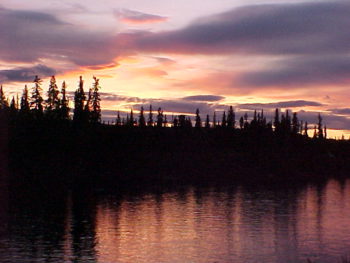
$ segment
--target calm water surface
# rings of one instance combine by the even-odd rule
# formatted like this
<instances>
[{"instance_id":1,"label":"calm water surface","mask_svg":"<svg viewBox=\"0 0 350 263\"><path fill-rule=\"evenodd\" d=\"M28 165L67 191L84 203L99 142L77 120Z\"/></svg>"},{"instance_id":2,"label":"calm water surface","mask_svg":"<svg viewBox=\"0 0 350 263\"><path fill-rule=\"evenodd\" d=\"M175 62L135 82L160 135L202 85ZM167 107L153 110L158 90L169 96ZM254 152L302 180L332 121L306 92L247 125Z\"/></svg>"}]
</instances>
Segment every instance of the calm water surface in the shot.
<instances>
[{"instance_id":1,"label":"calm water surface","mask_svg":"<svg viewBox=\"0 0 350 263\"><path fill-rule=\"evenodd\" d=\"M34 196L21 192L7 191L4 187L1 191L0 226L0 262L101 262L150 263L154 262L175 263L222 263L248 263L252 262L267 263L291 263L306 262L306 257L321 263L339 262L339 257L350 254L350 181L340 182L331 180L321 186L313 184L287 188L251 187L236 186L223 188L188 188L180 190L141 194L99 194L86 192L53 194L43 188L42 193Z\"/></svg>"}]
</instances>

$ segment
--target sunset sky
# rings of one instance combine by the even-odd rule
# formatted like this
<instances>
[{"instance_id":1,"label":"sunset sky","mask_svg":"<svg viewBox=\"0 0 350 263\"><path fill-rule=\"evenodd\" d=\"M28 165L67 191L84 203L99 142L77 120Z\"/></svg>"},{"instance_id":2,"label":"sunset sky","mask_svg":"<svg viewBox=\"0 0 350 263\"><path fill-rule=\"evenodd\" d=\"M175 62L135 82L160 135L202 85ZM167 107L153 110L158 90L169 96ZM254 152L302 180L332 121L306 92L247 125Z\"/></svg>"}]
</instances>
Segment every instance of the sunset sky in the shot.
<instances>
[{"instance_id":1,"label":"sunset sky","mask_svg":"<svg viewBox=\"0 0 350 263\"><path fill-rule=\"evenodd\" d=\"M49 76L55 75L60 86L63 80L67 81L69 91L75 91L80 74L84 77L86 90L91 87L93 75L100 78L104 119L114 118L116 110L138 110L142 104L147 109L150 103L156 108L160 106L168 113L194 113L197 107L203 115L227 109L229 105L234 106L238 116L255 109L267 112L269 120L275 107L299 112L299 118L315 124L317 113L321 113L332 137L350 134L350 32L350 1L218 0L96 0L0 0L0 82L9 96L22 91L25 83L31 88L35 74L44 79L43 89L47 90Z\"/></svg>"}]
</instances>

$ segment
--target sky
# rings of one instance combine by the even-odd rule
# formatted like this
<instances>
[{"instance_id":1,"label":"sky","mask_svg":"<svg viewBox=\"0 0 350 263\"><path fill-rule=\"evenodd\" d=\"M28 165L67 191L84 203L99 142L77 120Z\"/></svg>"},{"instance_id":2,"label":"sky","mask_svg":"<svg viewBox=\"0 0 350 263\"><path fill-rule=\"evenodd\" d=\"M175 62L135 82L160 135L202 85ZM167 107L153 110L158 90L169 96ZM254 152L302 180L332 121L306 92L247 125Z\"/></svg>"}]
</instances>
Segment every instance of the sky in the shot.
<instances>
[{"instance_id":1,"label":"sky","mask_svg":"<svg viewBox=\"0 0 350 263\"><path fill-rule=\"evenodd\" d=\"M83 75L86 91L92 84L94 76L100 78L103 114L103 119L114 119L117 110L128 111L132 108L137 112L143 105L147 110L151 103L155 108L161 107L169 115L178 113L193 114L198 107L204 119L206 114L212 115L214 111L222 112L232 105L239 116L247 112L251 117L254 110L264 110L269 121L276 107L297 112L300 119L313 123L317 122L318 112L322 115L330 136L350 136L350 32L350 1L220 0L102 0L98 1L86 0L0 0L0 82L9 96L22 92L25 83L31 88L35 74L43 79L43 89L47 90L50 76L55 75L59 85L65 80L71 93L77 88L79 76Z\"/></svg>"}]
</instances>

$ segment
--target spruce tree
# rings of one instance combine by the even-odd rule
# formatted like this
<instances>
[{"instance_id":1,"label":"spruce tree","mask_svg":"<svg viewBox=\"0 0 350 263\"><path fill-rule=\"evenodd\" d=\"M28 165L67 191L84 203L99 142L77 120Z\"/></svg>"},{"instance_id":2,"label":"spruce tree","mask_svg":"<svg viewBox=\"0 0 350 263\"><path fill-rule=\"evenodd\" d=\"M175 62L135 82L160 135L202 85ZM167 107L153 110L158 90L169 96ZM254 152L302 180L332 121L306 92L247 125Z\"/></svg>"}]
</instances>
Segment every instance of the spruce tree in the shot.
<instances>
[{"instance_id":1,"label":"spruce tree","mask_svg":"<svg viewBox=\"0 0 350 263\"><path fill-rule=\"evenodd\" d=\"M280 122L280 117L279 110L277 107L275 110L274 122L273 125L274 123L275 132L279 133L278 132L280 131L280 127L281 123Z\"/></svg>"},{"instance_id":2,"label":"spruce tree","mask_svg":"<svg viewBox=\"0 0 350 263\"><path fill-rule=\"evenodd\" d=\"M163 123L163 112L161 108L159 106L158 110L157 121L157 127L162 127Z\"/></svg>"},{"instance_id":3,"label":"spruce tree","mask_svg":"<svg viewBox=\"0 0 350 263\"><path fill-rule=\"evenodd\" d=\"M75 91L74 98L74 113L73 120L76 122L80 122L84 121L84 107L86 96L83 88L84 84L82 77L81 75L80 77L78 89Z\"/></svg>"},{"instance_id":4,"label":"spruce tree","mask_svg":"<svg viewBox=\"0 0 350 263\"><path fill-rule=\"evenodd\" d=\"M300 129L299 125L300 125L298 120L297 113L295 112L293 113L292 122L292 132L293 134L297 134L298 133Z\"/></svg>"},{"instance_id":5,"label":"spruce tree","mask_svg":"<svg viewBox=\"0 0 350 263\"><path fill-rule=\"evenodd\" d=\"M99 84L99 79L97 79L94 75L93 80L94 78L94 82L92 90L92 94L91 103L92 107L91 116L91 122L94 123L99 123L101 120L101 109L100 102L101 100L99 92L100 88L101 88Z\"/></svg>"},{"instance_id":6,"label":"spruce tree","mask_svg":"<svg viewBox=\"0 0 350 263\"><path fill-rule=\"evenodd\" d=\"M317 127L318 133L317 131L317 136L319 139L323 139L324 135L323 137L323 129L322 122L322 118L319 112L318 117L318 123Z\"/></svg>"},{"instance_id":7,"label":"spruce tree","mask_svg":"<svg viewBox=\"0 0 350 263\"><path fill-rule=\"evenodd\" d=\"M240 129L242 130L244 126L244 121L243 116L241 116L239 121Z\"/></svg>"},{"instance_id":8,"label":"spruce tree","mask_svg":"<svg viewBox=\"0 0 350 263\"><path fill-rule=\"evenodd\" d=\"M50 80L50 83L49 88L47 93L46 108L46 113L49 118L54 118L58 117L58 111L60 104L58 96L59 92L56 82L55 76L52 76Z\"/></svg>"},{"instance_id":9,"label":"spruce tree","mask_svg":"<svg viewBox=\"0 0 350 263\"><path fill-rule=\"evenodd\" d=\"M32 93L31 100L30 104L34 115L34 118L38 119L42 118L43 114L43 101L44 101L41 95L42 90L41 86L42 80L37 76L35 76L34 83L33 91Z\"/></svg>"},{"instance_id":10,"label":"spruce tree","mask_svg":"<svg viewBox=\"0 0 350 263\"><path fill-rule=\"evenodd\" d=\"M8 101L3 91L3 87L1 84L0 89L0 110L3 109L7 109L9 106Z\"/></svg>"},{"instance_id":11,"label":"spruce tree","mask_svg":"<svg viewBox=\"0 0 350 263\"><path fill-rule=\"evenodd\" d=\"M60 108L59 109L60 114L58 115L61 117L59 118L64 120L69 119L69 110L70 112L69 105L69 101L66 95L66 85L65 81L63 81L61 91L61 97L59 101Z\"/></svg>"},{"instance_id":12,"label":"spruce tree","mask_svg":"<svg viewBox=\"0 0 350 263\"><path fill-rule=\"evenodd\" d=\"M24 88L20 103L20 116L24 118L24 119L29 118L30 114L30 107L28 95L28 89L26 84Z\"/></svg>"},{"instance_id":13,"label":"spruce tree","mask_svg":"<svg viewBox=\"0 0 350 263\"><path fill-rule=\"evenodd\" d=\"M235 128L235 113L232 106L231 105L228 112L227 121L227 127L231 128Z\"/></svg>"},{"instance_id":14,"label":"spruce tree","mask_svg":"<svg viewBox=\"0 0 350 263\"><path fill-rule=\"evenodd\" d=\"M201 118L199 114L199 110L197 107L195 121L195 126L196 128L200 128L202 127Z\"/></svg>"},{"instance_id":15,"label":"spruce tree","mask_svg":"<svg viewBox=\"0 0 350 263\"><path fill-rule=\"evenodd\" d=\"M144 115L144 109L142 105L141 107L139 119L139 126L143 128L144 127L146 126L146 123Z\"/></svg>"},{"instance_id":16,"label":"spruce tree","mask_svg":"<svg viewBox=\"0 0 350 263\"><path fill-rule=\"evenodd\" d=\"M205 128L208 128L206 129L210 128L210 121L209 114L207 114L206 117Z\"/></svg>"},{"instance_id":17,"label":"spruce tree","mask_svg":"<svg viewBox=\"0 0 350 263\"><path fill-rule=\"evenodd\" d=\"M224 111L223 113L221 125L222 127L226 127L227 125L226 112Z\"/></svg>"},{"instance_id":18,"label":"spruce tree","mask_svg":"<svg viewBox=\"0 0 350 263\"><path fill-rule=\"evenodd\" d=\"M214 111L213 118L213 126L215 129L217 125L216 120L216 111Z\"/></svg>"},{"instance_id":19,"label":"spruce tree","mask_svg":"<svg viewBox=\"0 0 350 263\"><path fill-rule=\"evenodd\" d=\"M154 122L153 118L153 114L152 105L150 105L149 110L149 115L147 125L149 126L153 126Z\"/></svg>"},{"instance_id":20,"label":"spruce tree","mask_svg":"<svg viewBox=\"0 0 350 263\"><path fill-rule=\"evenodd\" d=\"M117 115L116 122L116 126L121 126L122 122L120 115L120 113L118 110Z\"/></svg>"}]
</instances>

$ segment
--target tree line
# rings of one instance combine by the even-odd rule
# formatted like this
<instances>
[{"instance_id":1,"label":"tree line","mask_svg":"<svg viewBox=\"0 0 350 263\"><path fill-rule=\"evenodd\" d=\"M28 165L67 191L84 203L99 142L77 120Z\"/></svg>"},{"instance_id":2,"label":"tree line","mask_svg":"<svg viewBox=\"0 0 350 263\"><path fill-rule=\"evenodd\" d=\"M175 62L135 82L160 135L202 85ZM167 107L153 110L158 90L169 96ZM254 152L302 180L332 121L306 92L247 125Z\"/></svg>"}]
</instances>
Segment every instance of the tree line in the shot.
<instances>
[{"instance_id":1,"label":"tree line","mask_svg":"<svg viewBox=\"0 0 350 263\"><path fill-rule=\"evenodd\" d=\"M0 87L0 111L7 112L12 123L17 122L26 122L36 120L65 121L72 122L77 125L91 124L96 125L101 125L101 97L99 92L101 87L97 78L93 76L93 83L91 88L86 93L84 89L84 81L80 75L78 87L74 93L73 109L70 108L66 89L67 87L64 80L60 89L58 88L55 76L51 77L48 89L46 93L46 100L43 96L42 81L37 75L33 81L33 86L30 95L27 85L25 85L21 98L14 96L10 99L5 96L2 85ZM231 105L227 112L224 110L220 120L215 111L212 117L207 114L205 120L202 120L199 109L196 109L193 122L190 116L183 115L171 116L170 121L160 106L155 112L150 104L147 117L143 106L141 106L138 117L135 115L132 109L125 117L121 117L120 112L117 112L117 116L113 125L123 127L138 127L142 128L149 127L165 127L207 129L214 129L221 128L245 131L259 131L266 130L277 135L302 135L308 138L309 124L299 119L296 112L292 113L288 110L282 112L278 109L275 110L274 120L267 121L263 109L260 112L254 111L252 118L249 118L247 112L236 121L236 113ZM321 115L319 114L317 123L313 128L313 137L322 139L327 137L327 128L323 125Z\"/></svg>"}]
</instances>

